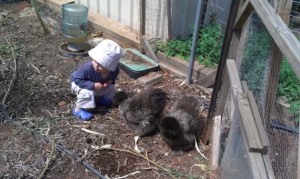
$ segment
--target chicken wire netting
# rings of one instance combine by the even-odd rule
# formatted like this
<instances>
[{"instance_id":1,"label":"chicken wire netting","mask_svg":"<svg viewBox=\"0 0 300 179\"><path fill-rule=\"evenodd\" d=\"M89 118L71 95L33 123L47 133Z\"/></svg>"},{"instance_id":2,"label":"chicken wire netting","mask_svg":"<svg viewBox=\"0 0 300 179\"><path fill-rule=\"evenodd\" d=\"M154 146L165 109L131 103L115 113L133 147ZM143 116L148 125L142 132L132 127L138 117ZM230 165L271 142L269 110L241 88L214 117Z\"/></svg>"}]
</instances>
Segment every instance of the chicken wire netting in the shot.
<instances>
[{"instance_id":1,"label":"chicken wire netting","mask_svg":"<svg viewBox=\"0 0 300 179\"><path fill-rule=\"evenodd\" d=\"M168 23L167 14L168 12L167 1L151 0L146 0L145 3L145 23L144 21L145 27L145 35L147 39L157 38L161 38L163 39L167 38L168 34Z\"/></svg>"},{"instance_id":2,"label":"chicken wire netting","mask_svg":"<svg viewBox=\"0 0 300 179\"><path fill-rule=\"evenodd\" d=\"M246 81L249 88L253 93L266 131L270 142L269 155L274 173L276 178L297 178L298 143L298 123L299 119L300 93L300 85L299 80L292 71L286 59L283 57L281 62L280 71L276 74L270 72L271 68L272 46L272 38L259 17L256 13L253 13L250 19L244 51L242 60L239 66L239 71L241 80ZM278 85L274 92L267 89L269 80L278 75L279 77ZM267 97L268 93L276 96L276 100L274 104L271 104L272 108L271 114L266 114L268 104Z\"/></svg>"},{"instance_id":3,"label":"chicken wire netting","mask_svg":"<svg viewBox=\"0 0 300 179\"><path fill-rule=\"evenodd\" d=\"M145 0L145 35L147 39L157 39L168 40L169 38L174 39L176 38L185 40L190 37L192 37L195 25L195 20L197 12L197 6L199 1L205 8L201 7L201 17L204 21L201 27L208 22L213 21L221 25L225 29L230 8L231 0L227 1L219 0L191 0L187 1L183 0L166 0L162 1L158 0Z\"/></svg>"},{"instance_id":4,"label":"chicken wire netting","mask_svg":"<svg viewBox=\"0 0 300 179\"><path fill-rule=\"evenodd\" d=\"M221 142L220 159L223 158L218 162L220 162L222 179L245 178L253 178L250 163L248 162L249 154L246 142L243 138L240 128L238 124L239 121L241 120L238 111L229 111L233 109L232 108L232 99L227 101L226 108L227 108L222 120L222 126L225 126L220 130L222 130L220 142ZM233 124L230 126L234 126L229 131L228 124L228 120L225 118L229 116ZM231 139L227 141L227 138ZM229 98L231 98L230 96L229 94ZM225 145L223 144L228 143Z\"/></svg>"},{"instance_id":5,"label":"chicken wire netting","mask_svg":"<svg viewBox=\"0 0 300 179\"><path fill-rule=\"evenodd\" d=\"M294 0L292 4L292 6L289 25L290 28L297 37L299 40L300 32L300 0Z\"/></svg>"}]
</instances>

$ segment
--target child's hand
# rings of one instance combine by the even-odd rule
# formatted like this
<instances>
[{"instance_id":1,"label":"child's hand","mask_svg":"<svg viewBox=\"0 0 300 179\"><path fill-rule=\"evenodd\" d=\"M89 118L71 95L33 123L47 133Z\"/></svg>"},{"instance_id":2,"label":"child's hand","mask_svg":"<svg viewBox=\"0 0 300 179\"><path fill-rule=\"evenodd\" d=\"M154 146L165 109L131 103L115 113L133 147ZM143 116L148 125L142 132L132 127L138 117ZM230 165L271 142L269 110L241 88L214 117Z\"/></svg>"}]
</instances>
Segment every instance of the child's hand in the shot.
<instances>
[{"instance_id":1,"label":"child's hand","mask_svg":"<svg viewBox=\"0 0 300 179\"><path fill-rule=\"evenodd\" d=\"M106 82L106 83L108 87L111 83L112 85L112 80L110 80Z\"/></svg>"},{"instance_id":2,"label":"child's hand","mask_svg":"<svg viewBox=\"0 0 300 179\"><path fill-rule=\"evenodd\" d=\"M100 89L108 87L112 82L110 79L109 81L102 83L94 83L94 86L95 90L100 90Z\"/></svg>"},{"instance_id":3,"label":"child's hand","mask_svg":"<svg viewBox=\"0 0 300 179\"><path fill-rule=\"evenodd\" d=\"M112 82L110 79L109 81L107 81L103 83L102 84L104 88L108 87Z\"/></svg>"},{"instance_id":4,"label":"child's hand","mask_svg":"<svg viewBox=\"0 0 300 179\"><path fill-rule=\"evenodd\" d=\"M103 84L98 82L99 83L94 83L94 87L96 91L100 90L105 87L104 86Z\"/></svg>"}]
</instances>

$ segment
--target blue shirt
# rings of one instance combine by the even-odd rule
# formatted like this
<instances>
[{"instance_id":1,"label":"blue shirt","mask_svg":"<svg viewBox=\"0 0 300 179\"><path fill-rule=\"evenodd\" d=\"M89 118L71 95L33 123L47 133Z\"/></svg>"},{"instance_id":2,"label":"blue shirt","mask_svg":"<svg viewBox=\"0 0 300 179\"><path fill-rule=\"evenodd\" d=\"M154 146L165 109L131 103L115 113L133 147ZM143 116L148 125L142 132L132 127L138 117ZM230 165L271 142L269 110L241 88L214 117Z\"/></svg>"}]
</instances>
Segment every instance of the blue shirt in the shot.
<instances>
[{"instance_id":1,"label":"blue shirt","mask_svg":"<svg viewBox=\"0 0 300 179\"><path fill-rule=\"evenodd\" d=\"M104 79L101 75L101 74L95 71L92 65L92 61L88 61L90 62L86 62L86 63L71 74L71 81L73 82L81 88L90 90L94 90L94 83L98 82L102 83L112 80L112 84L115 84L115 81L120 71L121 70L117 67L115 71L109 73L108 77Z\"/></svg>"}]
</instances>

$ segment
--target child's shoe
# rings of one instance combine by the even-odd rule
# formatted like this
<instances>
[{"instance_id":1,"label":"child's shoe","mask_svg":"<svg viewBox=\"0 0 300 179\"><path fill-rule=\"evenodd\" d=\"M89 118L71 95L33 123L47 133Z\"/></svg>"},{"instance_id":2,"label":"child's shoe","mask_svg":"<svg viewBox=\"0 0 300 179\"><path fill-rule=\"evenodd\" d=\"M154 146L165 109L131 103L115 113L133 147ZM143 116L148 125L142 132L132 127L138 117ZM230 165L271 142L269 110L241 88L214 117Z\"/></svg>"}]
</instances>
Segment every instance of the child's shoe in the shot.
<instances>
[{"instance_id":1,"label":"child's shoe","mask_svg":"<svg viewBox=\"0 0 300 179\"><path fill-rule=\"evenodd\" d=\"M82 121L87 121L93 118L94 117L92 113L89 112L82 109L78 110L80 111L75 111L75 107L72 111L72 113L75 117L80 119Z\"/></svg>"}]
</instances>

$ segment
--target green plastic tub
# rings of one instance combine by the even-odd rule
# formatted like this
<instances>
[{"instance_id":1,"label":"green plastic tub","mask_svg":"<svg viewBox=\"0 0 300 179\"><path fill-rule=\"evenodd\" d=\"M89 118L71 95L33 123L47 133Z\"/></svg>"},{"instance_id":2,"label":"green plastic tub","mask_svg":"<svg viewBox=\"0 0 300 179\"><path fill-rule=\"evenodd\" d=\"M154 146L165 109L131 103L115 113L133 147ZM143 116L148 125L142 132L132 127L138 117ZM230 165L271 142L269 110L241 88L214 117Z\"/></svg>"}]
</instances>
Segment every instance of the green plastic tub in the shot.
<instances>
[{"instance_id":1,"label":"green plastic tub","mask_svg":"<svg viewBox=\"0 0 300 179\"><path fill-rule=\"evenodd\" d=\"M123 50L124 54L122 58L120 59L119 63L119 67L127 74L131 77L135 79L139 78L139 77L143 76L152 71L156 71L159 70L159 65L158 63L147 56L134 49L128 48L124 49Z\"/></svg>"}]
</instances>

